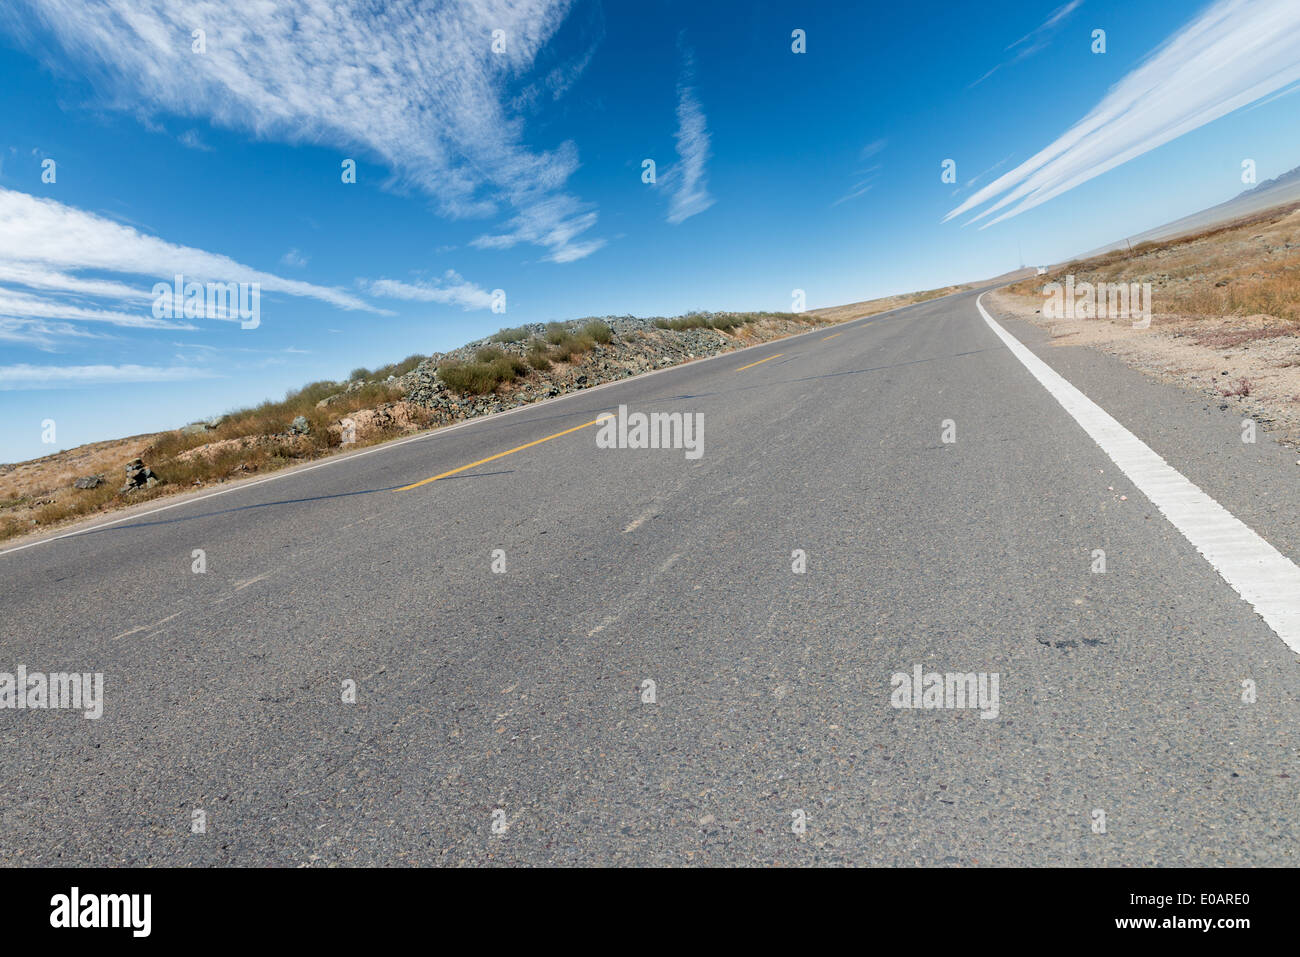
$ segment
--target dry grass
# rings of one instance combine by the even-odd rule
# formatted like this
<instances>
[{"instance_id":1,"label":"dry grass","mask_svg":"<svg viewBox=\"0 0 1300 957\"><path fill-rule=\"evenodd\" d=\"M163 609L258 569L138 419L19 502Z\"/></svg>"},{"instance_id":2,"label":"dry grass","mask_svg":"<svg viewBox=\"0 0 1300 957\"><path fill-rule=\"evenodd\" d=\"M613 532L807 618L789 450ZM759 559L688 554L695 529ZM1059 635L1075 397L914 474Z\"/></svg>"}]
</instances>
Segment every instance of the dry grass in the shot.
<instances>
[{"instance_id":1,"label":"dry grass","mask_svg":"<svg viewBox=\"0 0 1300 957\"><path fill-rule=\"evenodd\" d=\"M228 412L217 427L187 435L179 430L85 446L41 459L0 468L0 540L49 528L56 524L149 501L190 489L266 472L329 455L340 445L337 421L353 413L384 406L401 398L400 389L384 380L411 371L424 357L415 355L376 370L355 369L347 382L319 381L291 391L282 399ZM437 373L450 389L480 396L550 369L555 362L576 364L590 351L616 338L608 323L593 320L578 324L549 323L542 337L529 339L522 328L501 330L493 339L512 351L491 344L478 349L472 362L443 362ZM743 341L786 334L791 330L774 320L792 320L804 325L826 323L824 318L809 314L765 313L699 314L663 324L668 328L712 328ZM434 411L408 408L404 420L370 430L356 446L372 445L441 420ZM124 463L140 456L164 484L121 493ZM82 490L71 487L76 476L102 474L105 480L99 488ZM289 424L300 415L309 422L307 434L290 434ZM628 340L643 341L657 334L633 333Z\"/></svg>"},{"instance_id":2,"label":"dry grass","mask_svg":"<svg viewBox=\"0 0 1300 957\"><path fill-rule=\"evenodd\" d=\"M1183 318L1264 316L1274 320L1275 335L1293 335L1300 320L1300 204L1291 204L1165 242L1151 242L1064 265L1048 275L1025 280L1008 287L1013 294L1040 295L1045 281L1060 281L1072 273L1077 282L1108 283L1151 282L1155 314ZM1252 333L1248 338L1268 338L1266 334Z\"/></svg>"},{"instance_id":3,"label":"dry grass","mask_svg":"<svg viewBox=\"0 0 1300 957\"><path fill-rule=\"evenodd\" d=\"M123 443L99 443L113 447L113 455L88 461L75 450L61 454L80 463L72 476L64 469L46 468L15 495L16 479L30 462L9 468L5 476L11 481L1 483L0 540L128 504L142 503L190 487L208 485L321 457L336 449L340 437L328 427L341 417L394 400L401 393L383 382L370 383L342 396L321 410L315 404L343 388L341 383L317 382L288 393L284 399L230 412L216 429L188 436L177 430ZM165 484L121 494L125 462L139 455ZM103 473L105 482L98 488L83 490L70 487L73 477ZM301 436L286 436L288 426L299 414L309 420L310 432ZM414 356L370 374L387 376L406 364L413 368L421 357ZM244 439L208 454L185 455L216 443ZM368 437L364 445L392 437L382 433Z\"/></svg>"},{"instance_id":4,"label":"dry grass","mask_svg":"<svg viewBox=\"0 0 1300 957\"><path fill-rule=\"evenodd\" d=\"M517 343L529 338L529 333L524 327L516 327L514 328L505 328L499 331L491 337L491 341L506 344Z\"/></svg>"},{"instance_id":5,"label":"dry grass","mask_svg":"<svg viewBox=\"0 0 1300 957\"><path fill-rule=\"evenodd\" d=\"M826 320L816 313L774 313L770 312L720 313L691 312L683 316L671 319L657 319L654 324L659 328L677 331L693 329L713 329L724 332L731 332L748 324L771 319L787 320L812 324L820 324Z\"/></svg>"},{"instance_id":6,"label":"dry grass","mask_svg":"<svg viewBox=\"0 0 1300 957\"><path fill-rule=\"evenodd\" d=\"M1292 203L1174 239L1148 243L1065 264L1046 275L1020 281L991 296L988 303L1048 327L1056 344L1103 349L1151 376L1209 395L1221 404L1229 401L1243 413L1258 417L1284 442L1300 444L1300 406L1295 399L1300 382L1300 203ZM1078 283L1150 283L1153 320L1148 329L1134 329L1129 319L1055 320L1042 316L1045 283L1062 281L1071 274Z\"/></svg>"},{"instance_id":7,"label":"dry grass","mask_svg":"<svg viewBox=\"0 0 1300 957\"><path fill-rule=\"evenodd\" d=\"M1228 388L1219 388L1220 394L1226 397L1242 397L1251 395L1251 383L1246 378L1240 378L1235 383L1231 383Z\"/></svg>"},{"instance_id":8,"label":"dry grass","mask_svg":"<svg viewBox=\"0 0 1300 957\"><path fill-rule=\"evenodd\" d=\"M813 310L800 315L813 316L834 323L860 318L938 298L970 288L966 285L955 285L936 289L910 293Z\"/></svg>"},{"instance_id":9,"label":"dry grass","mask_svg":"<svg viewBox=\"0 0 1300 957\"><path fill-rule=\"evenodd\" d=\"M1232 348L1251 342L1295 335L1300 328L1296 326L1266 325L1258 328L1214 331L1208 331L1194 335L1197 344L1219 349Z\"/></svg>"},{"instance_id":10,"label":"dry grass","mask_svg":"<svg viewBox=\"0 0 1300 957\"><path fill-rule=\"evenodd\" d=\"M591 321L584 326L581 334L602 345L607 345L611 343L613 337L613 333L611 329L606 323L599 321Z\"/></svg>"},{"instance_id":11,"label":"dry grass","mask_svg":"<svg viewBox=\"0 0 1300 957\"><path fill-rule=\"evenodd\" d=\"M528 363L535 369L539 371L549 370L552 366L546 344L541 340L535 339L530 342L527 358Z\"/></svg>"},{"instance_id":12,"label":"dry grass","mask_svg":"<svg viewBox=\"0 0 1300 957\"><path fill-rule=\"evenodd\" d=\"M595 341L585 334L576 336L566 334L558 342L554 343L550 352L550 357L553 361L562 362L572 362L576 356L591 350L595 345Z\"/></svg>"}]
</instances>

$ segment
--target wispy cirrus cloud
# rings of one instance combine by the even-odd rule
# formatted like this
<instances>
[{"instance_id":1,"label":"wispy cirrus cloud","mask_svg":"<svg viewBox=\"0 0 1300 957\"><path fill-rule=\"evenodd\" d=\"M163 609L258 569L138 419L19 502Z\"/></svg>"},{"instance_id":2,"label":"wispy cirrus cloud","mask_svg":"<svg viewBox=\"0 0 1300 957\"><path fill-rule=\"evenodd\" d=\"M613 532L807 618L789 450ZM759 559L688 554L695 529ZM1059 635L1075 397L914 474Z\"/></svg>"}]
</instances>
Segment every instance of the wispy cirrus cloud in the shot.
<instances>
[{"instance_id":1,"label":"wispy cirrus cloud","mask_svg":"<svg viewBox=\"0 0 1300 957\"><path fill-rule=\"evenodd\" d=\"M465 280L453 270L449 270L437 281L418 280L411 282L389 279L363 280L361 285L369 294L378 297L402 300L459 305L467 310L491 308L493 298L491 292Z\"/></svg>"},{"instance_id":2,"label":"wispy cirrus cloud","mask_svg":"<svg viewBox=\"0 0 1300 957\"><path fill-rule=\"evenodd\" d=\"M685 51L683 69L677 85L678 104L676 112L678 124L675 139L677 162L659 178L660 186L671 192L667 222L676 224L705 211L716 202L708 190L706 165L711 153L707 120L694 86L694 57L690 51Z\"/></svg>"},{"instance_id":3,"label":"wispy cirrus cloud","mask_svg":"<svg viewBox=\"0 0 1300 957\"><path fill-rule=\"evenodd\" d=\"M0 317L15 319L60 320L88 322L102 322L125 328L168 330L193 329L193 325L153 317L148 310L132 312L83 306L74 302L40 296L0 287Z\"/></svg>"},{"instance_id":4,"label":"wispy cirrus cloud","mask_svg":"<svg viewBox=\"0 0 1300 957\"><path fill-rule=\"evenodd\" d=\"M966 199L943 218L945 222L991 203L969 221L974 222L1006 209L981 228L1021 214L1101 174L1250 103L1300 81L1300 4L1293 0L1218 0L1146 57L1141 64L1110 89L1098 105L1043 150Z\"/></svg>"},{"instance_id":5,"label":"wispy cirrus cloud","mask_svg":"<svg viewBox=\"0 0 1300 957\"><path fill-rule=\"evenodd\" d=\"M162 367L129 364L113 365L41 366L28 364L0 366L0 390L15 390L49 388L62 388L81 385L91 385L188 381L195 378L211 378L216 374L207 370L183 366Z\"/></svg>"},{"instance_id":6,"label":"wispy cirrus cloud","mask_svg":"<svg viewBox=\"0 0 1300 957\"><path fill-rule=\"evenodd\" d=\"M362 0L299 0L196 3L192 0L17 0L42 21L68 54L91 74L112 105L134 111L144 119L162 111L201 119L262 138L297 143L321 143L375 157L392 170L395 183L413 186L434 199L443 214L454 217L508 216L506 227L486 238L488 249L528 242L545 248L547 259L564 262L592 253L603 241L575 239L595 224L595 208L564 192L564 184L579 164L573 143L539 151L524 144L522 121L508 111L509 87L529 74L540 51L567 16L572 0L522 0L499 2L409 0L385 5ZM543 85L562 92L586 64L555 67ZM203 28L207 52L193 53L191 32ZM503 31L504 52L492 51L495 30ZM13 30L33 41L32 33L10 16Z\"/></svg>"},{"instance_id":7,"label":"wispy cirrus cloud","mask_svg":"<svg viewBox=\"0 0 1300 957\"><path fill-rule=\"evenodd\" d=\"M194 328L185 324L156 319L146 307L154 282L170 282L174 275L183 274L187 280L260 283L262 291L314 299L345 310L384 312L349 292L282 277L249 267L227 256L168 242L112 220L48 199L0 188L0 281L24 287L32 292L0 288L0 316L16 319L102 321L125 327L157 329ZM138 286L126 280L77 275L81 272L108 273L137 278ZM113 301L119 305L113 308L85 305L85 297ZM130 304L135 311L128 311L119 304Z\"/></svg>"},{"instance_id":8,"label":"wispy cirrus cloud","mask_svg":"<svg viewBox=\"0 0 1300 957\"><path fill-rule=\"evenodd\" d=\"M1044 22L1021 38L1005 48L1004 53L1015 51L1012 56L996 65L968 86L968 89L978 85L1002 68L1029 58L1046 47L1070 15L1083 4L1083 0L1071 0L1067 3L1055 9Z\"/></svg>"},{"instance_id":9,"label":"wispy cirrus cloud","mask_svg":"<svg viewBox=\"0 0 1300 957\"><path fill-rule=\"evenodd\" d=\"M187 130L178 137L178 142L187 148L203 152L212 152L213 148L205 143L196 130Z\"/></svg>"},{"instance_id":10,"label":"wispy cirrus cloud","mask_svg":"<svg viewBox=\"0 0 1300 957\"><path fill-rule=\"evenodd\" d=\"M855 175L860 177L854 184L849 191L831 203L832 208L848 201L858 198L873 188L877 179L876 175L882 167L877 163L855 171ZM865 145L859 153L859 161L868 161L880 153L887 145L887 140L879 139Z\"/></svg>"},{"instance_id":11,"label":"wispy cirrus cloud","mask_svg":"<svg viewBox=\"0 0 1300 957\"><path fill-rule=\"evenodd\" d=\"M56 351L60 343L70 340L98 339L107 338L102 334L93 332L85 328L66 322L49 322L33 319L18 319L0 316L0 341L18 345L30 346L43 351Z\"/></svg>"}]
</instances>

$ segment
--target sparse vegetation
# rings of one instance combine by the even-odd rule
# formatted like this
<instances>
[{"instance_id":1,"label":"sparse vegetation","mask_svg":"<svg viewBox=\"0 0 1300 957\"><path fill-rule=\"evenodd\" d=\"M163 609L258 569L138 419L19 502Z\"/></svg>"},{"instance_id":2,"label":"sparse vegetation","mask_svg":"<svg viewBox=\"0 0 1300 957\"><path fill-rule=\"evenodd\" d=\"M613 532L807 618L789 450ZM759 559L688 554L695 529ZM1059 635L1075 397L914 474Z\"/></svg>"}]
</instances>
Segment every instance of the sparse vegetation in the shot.
<instances>
[{"instance_id":1,"label":"sparse vegetation","mask_svg":"<svg viewBox=\"0 0 1300 957\"><path fill-rule=\"evenodd\" d=\"M1196 336L1197 344L1221 349L1239 346L1249 342L1286 336L1294 336L1297 332L1297 326L1266 325L1258 328L1210 332Z\"/></svg>"},{"instance_id":2,"label":"sparse vegetation","mask_svg":"<svg viewBox=\"0 0 1300 957\"><path fill-rule=\"evenodd\" d=\"M551 352L551 358L556 361L571 362L576 356L588 351L595 346L595 341L583 333L577 336L567 335L554 345Z\"/></svg>"},{"instance_id":3,"label":"sparse vegetation","mask_svg":"<svg viewBox=\"0 0 1300 957\"><path fill-rule=\"evenodd\" d=\"M812 317L831 322L839 322L874 315L894 309L935 299L971 288L967 285L955 285L945 287L857 302L839 306L815 309L799 315L805 319Z\"/></svg>"},{"instance_id":4,"label":"sparse vegetation","mask_svg":"<svg viewBox=\"0 0 1300 957\"><path fill-rule=\"evenodd\" d=\"M372 407L398 398L401 392L385 382L372 382L348 392L341 392L341 383L325 380L311 383L297 390L290 390L282 401L266 401L254 407L227 412L216 429L194 434L185 434L179 431L163 433L147 451L146 459L149 464L171 481L158 465L190 449L220 440L285 433L292 420L300 415L308 420L311 430L298 441L318 452L328 450L328 426L350 412ZM337 396L327 407L317 409L317 403L332 396Z\"/></svg>"},{"instance_id":5,"label":"sparse vegetation","mask_svg":"<svg viewBox=\"0 0 1300 957\"><path fill-rule=\"evenodd\" d=\"M375 369L372 378L384 380L391 376L401 377L416 368L425 357L419 354L412 354L399 362Z\"/></svg>"},{"instance_id":6,"label":"sparse vegetation","mask_svg":"<svg viewBox=\"0 0 1300 957\"><path fill-rule=\"evenodd\" d=\"M499 331L491 337L491 341L504 344L511 344L523 341L529 337L528 331L522 327L516 327L514 328L505 328Z\"/></svg>"},{"instance_id":7,"label":"sparse vegetation","mask_svg":"<svg viewBox=\"0 0 1300 957\"><path fill-rule=\"evenodd\" d=\"M533 339L530 344L527 359L528 363L535 369L539 371L545 371L550 369L552 365L548 353L547 345L541 340Z\"/></svg>"},{"instance_id":8,"label":"sparse vegetation","mask_svg":"<svg viewBox=\"0 0 1300 957\"><path fill-rule=\"evenodd\" d=\"M0 470L0 538L14 536L130 503L145 502L183 490L277 469L327 455L340 444L339 421L351 414L387 406L403 397L405 388L390 380L414 371L427 357L415 353L398 362L373 369L358 366L343 381L321 380L287 392L284 398L226 412L209 426L142 437L128 448L126 439L103 443L116 449L108 467L103 457L84 469L65 460L59 466L63 473L48 486L33 486L29 479L5 483ZM594 318L577 322L549 322L540 335L530 335L525 327L501 330L464 360L446 359L437 363L437 376L450 392L478 396L490 395L505 385L551 371L556 363L577 364L598 345L633 343L652 346L659 334L652 329L616 333L610 322ZM710 328L728 332L763 318L792 318L805 323L820 321L804 316L761 313L713 314L698 312L679 319L657 321L659 329ZM401 416L367 428L360 445L379 443L408 429L446 420L446 413L407 403ZM123 463L138 454L163 482L121 495ZM104 482L95 488L72 489L73 476L103 472ZM299 415L307 421L306 433L290 432L290 425Z\"/></svg>"},{"instance_id":9,"label":"sparse vegetation","mask_svg":"<svg viewBox=\"0 0 1300 957\"><path fill-rule=\"evenodd\" d=\"M448 362L438 367L438 376L450 388L457 391L474 395L483 395L493 391L502 380L499 368L493 363L476 361L467 363L455 362Z\"/></svg>"},{"instance_id":10,"label":"sparse vegetation","mask_svg":"<svg viewBox=\"0 0 1300 957\"><path fill-rule=\"evenodd\" d=\"M1192 318L1266 316L1290 325L1300 323L1300 250L1295 241L1300 226L1295 219L1300 205L1291 204L1167 241L1147 242L1064 265L1046 276L1037 276L1012 285L1007 291L1021 295L1040 295L1045 281L1060 281L1068 274L1074 274L1076 282L1109 283L1151 282L1160 314ZM1269 335L1251 332L1236 342L1223 341L1225 347ZM1294 334L1294 328L1284 328L1275 335Z\"/></svg>"},{"instance_id":11,"label":"sparse vegetation","mask_svg":"<svg viewBox=\"0 0 1300 957\"><path fill-rule=\"evenodd\" d=\"M523 358L513 353L511 353L502 357L498 362L508 366L515 376L527 375L530 367L528 362Z\"/></svg>"},{"instance_id":12,"label":"sparse vegetation","mask_svg":"<svg viewBox=\"0 0 1300 957\"><path fill-rule=\"evenodd\" d=\"M586 324L582 330L582 335L587 336L595 342L603 345L607 345L611 343L613 337L613 333L611 329L606 323L599 321L593 321Z\"/></svg>"},{"instance_id":13,"label":"sparse vegetation","mask_svg":"<svg viewBox=\"0 0 1300 957\"><path fill-rule=\"evenodd\" d=\"M809 314L754 312L740 313L720 313L690 312L681 317L655 320L655 325L660 328L678 331L701 328L709 328L725 332L729 332L750 323L766 319L777 319L819 323L823 321L820 317Z\"/></svg>"},{"instance_id":14,"label":"sparse vegetation","mask_svg":"<svg viewBox=\"0 0 1300 957\"><path fill-rule=\"evenodd\" d=\"M1300 332L1300 203L1289 203L1184 235L1136 244L1055 267L1049 274L1030 277L993 294L986 302L1049 328L1054 339L1065 345L1102 349L1147 374L1220 399L1247 399L1283 442L1300 443L1300 410L1292 398L1300 382L1297 337ZM1043 315L1047 282L1064 282L1072 274L1076 292L1086 283L1099 290L1102 285L1148 284L1153 320L1148 328L1136 328L1122 315L1086 321L1052 319Z\"/></svg>"}]
</instances>

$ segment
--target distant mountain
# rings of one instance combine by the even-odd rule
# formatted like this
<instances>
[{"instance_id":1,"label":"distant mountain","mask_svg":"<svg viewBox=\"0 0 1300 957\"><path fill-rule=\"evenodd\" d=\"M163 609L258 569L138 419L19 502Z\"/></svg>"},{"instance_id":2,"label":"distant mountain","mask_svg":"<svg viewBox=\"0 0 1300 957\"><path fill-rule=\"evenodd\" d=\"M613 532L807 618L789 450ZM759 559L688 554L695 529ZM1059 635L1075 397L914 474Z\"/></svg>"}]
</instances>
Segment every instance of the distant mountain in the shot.
<instances>
[{"instance_id":1,"label":"distant mountain","mask_svg":"<svg viewBox=\"0 0 1300 957\"><path fill-rule=\"evenodd\" d=\"M1273 207L1300 201L1300 166L1275 178L1262 182L1224 202L1147 231L1122 239L1073 258L1082 259L1143 242L1166 240L1182 235L1201 231L1215 225L1251 215Z\"/></svg>"},{"instance_id":2,"label":"distant mountain","mask_svg":"<svg viewBox=\"0 0 1300 957\"><path fill-rule=\"evenodd\" d=\"M1260 183L1240 193L1229 202L1235 202L1253 194L1281 187L1290 187L1300 182L1300 166L1286 173L1282 174L1275 178Z\"/></svg>"}]
</instances>

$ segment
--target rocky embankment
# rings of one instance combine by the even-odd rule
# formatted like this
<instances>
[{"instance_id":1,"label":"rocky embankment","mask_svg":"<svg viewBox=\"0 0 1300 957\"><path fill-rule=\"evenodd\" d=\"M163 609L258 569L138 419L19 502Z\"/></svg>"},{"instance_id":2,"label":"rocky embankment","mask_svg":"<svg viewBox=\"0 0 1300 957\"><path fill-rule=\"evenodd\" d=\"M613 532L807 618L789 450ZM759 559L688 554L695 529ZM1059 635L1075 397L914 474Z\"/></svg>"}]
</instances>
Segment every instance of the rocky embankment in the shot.
<instances>
[{"instance_id":1,"label":"rocky embankment","mask_svg":"<svg viewBox=\"0 0 1300 957\"><path fill-rule=\"evenodd\" d=\"M409 360L378 375L368 374L341 383L313 383L307 404L297 392L281 403L272 403L189 424L181 429L74 449L35 461L0 467L0 540L41 530L96 513L317 458L344 447L375 442L492 413L798 333L831 322L826 317L807 314L697 314L673 320L616 317L524 326L422 359L412 368ZM120 489L106 477L121 469L126 482Z\"/></svg>"},{"instance_id":2,"label":"rocky embankment","mask_svg":"<svg viewBox=\"0 0 1300 957\"><path fill-rule=\"evenodd\" d=\"M553 362L549 369L534 370L484 396L457 392L438 375L441 367L474 361L481 348L493 347L527 362L531 343L545 336L547 329L542 323L519 327L529 335L517 342L503 343L486 337L446 353L432 354L414 369L391 383L403 393L399 400L342 416L330 427L344 443L364 440L377 431L416 430L492 413L777 338L801 332L826 321L815 317L767 316L726 331L711 328L667 329L656 326L653 320L625 317L601 319L613 334L609 343L596 345L564 362ZM320 401L318 407L327 409L348 393L344 391ZM569 332L580 333L584 322L564 324Z\"/></svg>"}]
</instances>

